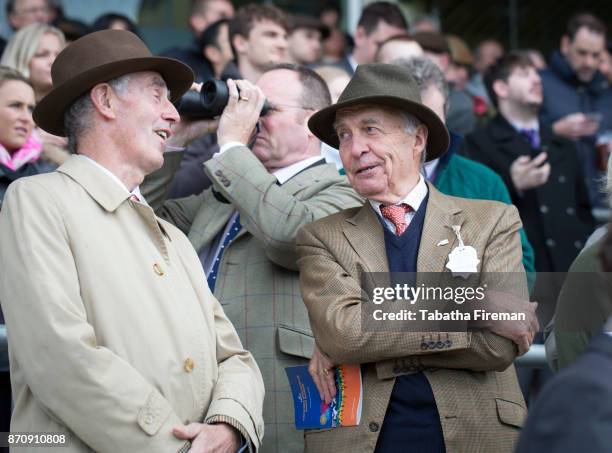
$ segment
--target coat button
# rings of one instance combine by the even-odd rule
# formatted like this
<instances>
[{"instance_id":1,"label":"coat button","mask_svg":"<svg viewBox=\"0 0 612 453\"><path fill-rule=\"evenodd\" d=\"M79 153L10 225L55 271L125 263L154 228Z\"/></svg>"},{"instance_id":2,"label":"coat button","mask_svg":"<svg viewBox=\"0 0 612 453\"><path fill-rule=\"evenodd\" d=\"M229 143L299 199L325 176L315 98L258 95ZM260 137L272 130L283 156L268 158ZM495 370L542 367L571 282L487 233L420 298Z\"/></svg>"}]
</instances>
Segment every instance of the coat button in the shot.
<instances>
[{"instance_id":1,"label":"coat button","mask_svg":"<svg viewBox=\"0 0 612 453\"><path fill-rule=\"evenodd\" d=\"M420 346L422 350L427 350L428 348L428 346L426 342L422 342Z\"/></svg>"},{"instance_id":2,"label":"coat button","mask_svg":"<svg viewBox=\"0 0 612 453\"><path fill-rule=\"evenodd\" d=\"M543 215L544 214L548 213L549 209L548 206L544 205L541 205L540 207L540 211Z\"/></svg>"},{"instance_id":3,"label":"coat button","mask_svg":"<svg viewBox=\"0 0 612 453\"><path fill-rule=\"evenodd\" d=\"M427 344L429 349L434 349L436 346L436 342L434 341L428 341Z\"/></svg>"},{"instance_id":4,"label":"coat button","mask_svg":"<svg viewBox=\"0 0 612 453\"><path fill-rule=\"evenodd\" d=\"M216 170L214 173L215 175L220 177L223 176L223 172L220 170Z\"/></svg>"},{"instance_id":5,"label":"coat button","mask_svg":"<svg viewBox=\"0 0 612 453\"><path fill-rule=\"evenodd\" d=\"M551 248L555 246L556 244L554 240L549 238L550 239L546 239L546 245Z\"/></svg>"},{"instance_id":6,"label":"coat button","mask_svg":"<svg viewBox=\"0 0 612 453\"><path fill-rule=\"evenodd\" d=\"M580 241L576 241L575 240L574 245L578 250L581 250L583 247L583 243Z\"/></svg>"},{"instance_id":7,"label":"coat button","mask_svg":"<svg viewBox=\"0 0 612 453\"><path fill-rule=\"evenodd\" d=\"M230 186L230 182L229 180L225 180L222 182L223 186L228 187Z\"/></svg>"},{"instance_id":8,"label":"coat button","mask_svg":"<svg viewBox=\"0 0 612 453\"><path fill-rule=\"evenodd\" d=\"M155 263L153 266L153 269L156 274L160 276L163 276L165 272L163 270L160 264L159 263Z\"/></svg>"},{"instance_id":9,"label":"coat button","mask_svg":"<svg viewBox=\"0 0 612 453\"><path fill-rule=\"evenodd\" d=\"M567 215L574 215L575 213L575 209L572 207L567 207L566 211Z\"/></svg>"},{"instance_id":10,"label":"coat button","mask_svg":"<svg viewBox=\"0 0 612 453\"><path fill-rule=\"evenodd\" d=\"M370 422L369 424L369 428L371 432L377 432L379 429L379 424L375 422Z\"/></svg>"},{"instance_id":11,"label":"coat button","mask_svg":"<svg viewBox=\"0 0 612 453\"><path fill-rule=\"evenodd\" d=\"M194 368L195 365L193 360L191 358L187 358L184 362L184 370L188 373L192 372Z\"/></svg>"},{"instance_id":12,"label":"coat button","mask_svg":"<svg viewBox=\"0 0 612 453\"><path fill-rule=\"evenodd\" d=\"M144 420L145 424L147 424L149 425L153 423L153 416L151 415L147 415Z\"/></svg>"},{"instance_id":13,"label":"coat button","mask_svg":"<svg viewBox=\"0 0 612 453\"><path fill-rule=\"evenodd\" d=\"M452 340L448 339L445 341L445 345L448 349L449 348L451 347L453 343Z\"/></svg>"},{"instance_id":14,"label":"coat button","mask_svg":"<svg viewBox=\"0 0 612 453\"><path fill-rule=\"evenodd\" d=\"M566 181L566 177L563 175L559 175L558 180L559 183L565 183Z\"/></svg>"},{"instance_id":15,"label":"coat button","mask_svg":"<svg viewBox=\"0 0 612 453\"><path fill-rule=\"evenodd\" d=\"M438 349L442 349L444 347L444 343L441 341L439 341L437 342L435 347Z\"/></svg>"}]
</instances>

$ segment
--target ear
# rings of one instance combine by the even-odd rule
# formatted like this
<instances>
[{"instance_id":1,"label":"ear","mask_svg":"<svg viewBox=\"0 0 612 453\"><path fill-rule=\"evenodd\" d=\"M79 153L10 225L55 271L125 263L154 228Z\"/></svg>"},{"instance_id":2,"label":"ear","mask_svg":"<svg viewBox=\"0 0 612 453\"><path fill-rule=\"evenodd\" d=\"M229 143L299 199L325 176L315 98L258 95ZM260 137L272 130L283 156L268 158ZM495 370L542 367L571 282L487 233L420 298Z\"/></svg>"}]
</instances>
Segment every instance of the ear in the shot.
<instances>
[{"instance_id":1,"label":"ear","mask_svg":"<svg viewBox=\"0 0 612 453\"><path fill-rule=\"evenodd\" d=\"M499 99L503 99L507 98L508 94L508 84L502 80L498 79L499 80L494 81L492 86L493 90Z\"/></svg>"},{"instance_id":2,"label":"ear","mask_svg":"<svg viewBox=\"0 0 612 453\"><path fill-rule=\"evenodd\" d=\"M570 44L570 40L569 35L565 34L561 37L560 46L561 54L566 55L569 49Z\"/></svg>"},{"instance_id":3,"label":"ear","mask_svg":"<svg viewBox=\"0 0 612 453\"><path fill-rule=\"evenodd\" d=\"M424 151L425 151L427 142L428 135L428 131L427 127L423 125L419 125L415 133L414 138L414 142L413 151L415 159L420 162L421 156Z\"/></svg>"},{"instance_id":4,"label":"ear","mask_svg":"<svg viewBox=\"0 0 612 453\"><path fill-rule=\"evenodd\" d=\"M234 48L238 54L243 54L247 52L248 52L248 47L249 47L247 39L246 40L244 36L238 34L233 37L232 43Z\"/></svg>"},{"instance_id":5,"label":"ear","mask_svg":"<svg viewBox=\"0 0 612 453\"><path fill-rule=\"evenodd\" d=\"M111 87L106 83L102 83L93 87L90 92L90 98L97 112L106 119L115 119L116 115L113 106L116 99Z\"/></svg>"},{"instance_id":6,"label":"ear","mask_svg":"<svg viewBox=\"0 0 612 453\"><path fill-rule=\"evenodd\" d=\"M358 26L356 29L355 33L353 39L354 37L355 46L360 46L367 37L367 34L363 26Z\"/></svg>"}]
</instances>

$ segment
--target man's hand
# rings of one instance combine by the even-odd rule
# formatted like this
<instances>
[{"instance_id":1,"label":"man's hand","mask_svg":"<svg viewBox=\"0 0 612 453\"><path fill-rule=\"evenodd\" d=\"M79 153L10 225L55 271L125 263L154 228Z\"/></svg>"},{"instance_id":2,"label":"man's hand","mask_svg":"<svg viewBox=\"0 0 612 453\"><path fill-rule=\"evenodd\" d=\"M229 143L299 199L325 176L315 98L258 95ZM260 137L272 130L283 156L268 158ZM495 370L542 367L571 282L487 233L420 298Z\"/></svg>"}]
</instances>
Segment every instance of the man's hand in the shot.
<instances>
[{"instance_id":1,"label":"man's hand","mask_svg":"<svg viewBox=\"0 0 612 453\"><path fill-rule=\"evenodd\" d=\"M525 313L525 321L509 321L489 320L480 322L475 326L484 328L496 334L513 341L518 347L520 356L528 351L533 341L534 336L539 330L539 324L536 313L537 303L524 300L512 294L508 293L490 290L486 292L487 297L484 302L488 313Z\"/></svg>"},{"instance_id":2,"label":"man's hand","mask_svg":"<svg viewBox=\"0 0 612 453\"><path fill-rule=\"evenodd\" d=\"M594 135L599 127L599 122L596 118L590 117L582 113L573 113L557 120L553 125L553 131L558 135L574 140L584 136Z\"/></svg>"},{"instance_id":3,"label":"man's hand","mask_svg":"<svg viewBox=\"0 0 612 453\"><path fill-rule=\"evenodd\" d=\"M265 99L264 95L260 88L245 80L237 80L227 79L229 98L228 103L221 115L217 135L217 141L220 147L229 142L235 141L245 144L249 143L260 115Z\"/></svg>"},{"instance_id":4,"label":"man's hand","mask_svg":"<svg viewBox=\"0 0 612 453\"><path fill-rule=\"evenodd\" d=\"M310 361L308 368L322 399L324 400L326 404L329 404L336 394L336 389L334 373L334 365L330 358L318 348L319 347L315 344L313 355Z\"/></svg>"},{"instance_id":5,"label":"man's hand","mask_svg":"<svg viewBox=\"0 0 612 453\"><path fill-rule=\"evenodd\" d=\"M216 119L193 120L185 118L181 118L179 122L172 127L171 134L166 145L170 148L182 148L186 146L194 140L200 137L207 135L216 131L220 120ZM202 84L200 83L193 83L190 90L198 92L200 91Z\"/></svg>"},{"instance_id":6,"label":"man's hand","mask_svg":"<svg viewBox=\"0 0 612 453\"><path fill-rule=\"evenodd\" d=\"M173 435L179 439L192 442L189 453L236 453L240 447L240 434L235 428L225 423L210 424L194 423L184 426L178 426L173 428Z\"/></svg>"},{"instance_id":7,"label":"man's hand","mask_svg":"<svg viewBox=\"0 0 612 453\"><path fill-rule=\"evenodd\" d=\"M547 153L543 152L532 159L528 156L522 156L518 158L511 164L510 173L515 189L519 191L529 190L542 185L546 183L550 174L551 167L549 163L544 163L547 157Z\"/></svg>"}]
</instances>

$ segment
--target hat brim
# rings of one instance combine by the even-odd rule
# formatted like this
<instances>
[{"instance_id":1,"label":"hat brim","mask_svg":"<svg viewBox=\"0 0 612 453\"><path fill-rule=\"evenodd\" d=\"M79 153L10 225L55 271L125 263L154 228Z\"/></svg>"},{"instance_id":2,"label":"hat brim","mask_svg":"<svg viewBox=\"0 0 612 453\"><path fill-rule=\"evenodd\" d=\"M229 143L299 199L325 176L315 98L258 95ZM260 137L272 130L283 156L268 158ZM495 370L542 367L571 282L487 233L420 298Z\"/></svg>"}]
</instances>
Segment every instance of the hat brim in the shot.
<instances>
[{"instance_id":1,"label":"hat brim","mask_svg":"<svg viewBox=\"0 0 612 453\"><path fill-rule=\"evenodd\" d=\"M64 114L67 108L80 96L97 84L105 82L117 77L131 73L145 71L151 71L158 72L164 80L170 92L172 102L176 101L190 88L194 78L193 72L190 67L179 61L171 58L152 56L121 60L96 67L77 76L56 87L41 100L34 109L33 116L35 123L44 130L55 135L64 136Z\"/></svg>"},{"instance_id":2,"label":"hat brim","mask_svg":"<svg viewBox=\"0 0 612 453\"><path fill-rule=\"evenodd\" d=\"M347 107L370 104L393 107L411 114L426 125L428 132L426 161L434 160L444 154L449 146L450 140L447 128L437 114L427 107L419 103L391 96L366 96L349 100L332 105L321 110L312 115L308 123L310 130L323 142L337 149L339 145L338 137L333 127L337 111Z\"/></svg>"}]
</instances>

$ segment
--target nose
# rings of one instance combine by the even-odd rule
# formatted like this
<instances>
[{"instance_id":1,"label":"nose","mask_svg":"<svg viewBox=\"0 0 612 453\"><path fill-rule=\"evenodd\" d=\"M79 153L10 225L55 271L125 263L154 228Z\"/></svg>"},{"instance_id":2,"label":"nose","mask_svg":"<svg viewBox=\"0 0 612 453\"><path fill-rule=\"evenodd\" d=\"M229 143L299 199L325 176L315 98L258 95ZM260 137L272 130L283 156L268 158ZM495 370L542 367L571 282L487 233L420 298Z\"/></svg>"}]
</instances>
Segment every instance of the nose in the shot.
<instances>
[{"instance_id":1,"label":"nose","mask_svg":"<svg viewBox=\"0 0 612 453\"><path fill-rule=\"evenodd\" d=\"M168 121L172 124L177 122L180 120L180 116L177 110L173 104L168 100L166 98L166 107L163 113L162 114L162 118L167 121Z\"/></svg>"}]
</instances>

